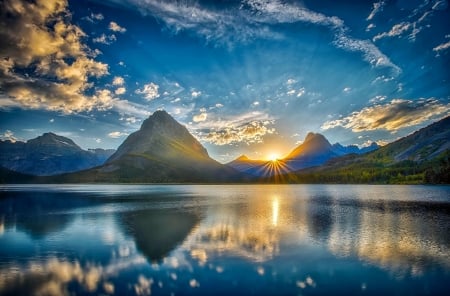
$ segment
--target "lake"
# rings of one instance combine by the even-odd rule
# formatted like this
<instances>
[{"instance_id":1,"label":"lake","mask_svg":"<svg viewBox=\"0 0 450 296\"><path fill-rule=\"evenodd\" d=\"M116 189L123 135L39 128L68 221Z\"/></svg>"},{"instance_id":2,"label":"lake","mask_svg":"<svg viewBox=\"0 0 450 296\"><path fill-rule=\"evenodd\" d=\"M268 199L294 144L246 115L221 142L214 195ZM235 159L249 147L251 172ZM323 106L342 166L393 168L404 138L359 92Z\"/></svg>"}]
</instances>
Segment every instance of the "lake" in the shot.
<instances>
[{"instance_id":1,"label":"lake","mask_svg":"<svg viewBox=\"0 0 450 296\"><path fill-rule=\"evenodd\" d=\"M0 295L160 295L302 295L351 294L374 295L450 295L450 186L314 185L35 185L0 186Z\"/></svg>"}]
</instances>

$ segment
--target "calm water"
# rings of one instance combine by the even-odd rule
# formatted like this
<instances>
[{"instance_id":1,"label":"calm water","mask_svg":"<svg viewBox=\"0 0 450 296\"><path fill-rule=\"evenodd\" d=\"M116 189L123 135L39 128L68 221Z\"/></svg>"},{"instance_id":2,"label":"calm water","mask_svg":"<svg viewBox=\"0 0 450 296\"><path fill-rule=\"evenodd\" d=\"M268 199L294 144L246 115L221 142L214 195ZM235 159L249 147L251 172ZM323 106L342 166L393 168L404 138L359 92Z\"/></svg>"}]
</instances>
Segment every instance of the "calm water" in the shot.
<instances>
[{"instance_id":1,"label":"calm water","mask_svg":"<svg viewBox=\"0 0 450 296\"><path fill-rule=\"evenodd\" d=\"M290 295L353 294L411 294L450 295L450 187L398 186L306 185L282 186L191 186L73 185L67 186L14 186L0 187L0 295L87 295L91 294L116 295L178 295L201 294L232 295L267 294Z\"/></svg>"}]
</instances>

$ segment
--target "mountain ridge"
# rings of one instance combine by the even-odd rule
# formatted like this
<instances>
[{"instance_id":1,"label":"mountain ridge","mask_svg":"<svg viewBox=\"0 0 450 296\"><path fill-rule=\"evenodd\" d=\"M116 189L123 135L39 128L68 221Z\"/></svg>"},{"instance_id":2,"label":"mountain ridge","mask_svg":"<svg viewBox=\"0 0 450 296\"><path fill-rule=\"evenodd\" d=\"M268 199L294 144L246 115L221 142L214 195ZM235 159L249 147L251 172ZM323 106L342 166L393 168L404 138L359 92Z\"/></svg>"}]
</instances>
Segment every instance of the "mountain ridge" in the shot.
<instances>
[{"instance_id":1,"label":"mountain ridge","mask_svg":"<svg viewBox=\"0 0 450 296\"><path fill-rule=\"evenodd\" d=\"M310 168L290 173L285 176L285 181L289 183L393 183L421 184L426 183L435 183L450 184L450 115L442 119L416 131L407 136L386 145L374 151L359 155L352 154L332 159L320 167Z\"/></svg>"},{"instance_id":2,"label":"mountain ridge","mask_svg":"<svg viewBox=\"0 0 450 296\"><path fill-rule=\"evenodd\" d=\"M355 145L344 146L338 143L331 145L329 141L322 134L318 133L309 132L302 143L293 149L286 157L277 160L278 165L278 170L269 169L274 166L271 161L259 160L253 160L244 155L239 157L232 161L226 164L227 165L247 174L259 177L269 174L282 174L296 171L302 169L321 165L333 158L353 153L359 154L368 152L379 148L379 146L375 143L367 147L360 148Z\"/></svg>"},{"instance_id":3,"label":"mountain ridge","mask_svg":"<svg viewBox=\"0 0 450 296\"><path fill-rule=\"evenodd\" d=\"M114 150L96 149L84 150L71 139L51 132L47 132L37 137L24 142L20 141L13 142L8 140L4 141L0 141L0 166L19 173L31 175L42 176L54 175L82 170L97 166L103 164L106 159Z\"/></svg>"},{"instance_id":4,"label":"mountain ridge","mask_svg":"<svg viewBox=\"0 0 450 296\"><path fill-rule=\"evenodd\" d=\"M344 146L338 143L331 145L323 135L315 133L308 133L303 143L293 149L287 158L274 161L252 160L243 154L225 166L210 157L207 151L193 135L165 111L157 111L144 121L140 129L133 133L120 145L118 150L106 160L104 165L72 173L66 173L54 176L42 177L16 172L0 164L0 183L84 183L103 182L112 183L116 182L135 183L228 183L232 182L243 183L253 182L264 183L421 183L450 183L450 116L421 129L409 135L375 150L363 154L365 150L352 145ZM45 148L68 146L72 149L82 149L69 139L52 133L47 133L35 139L29 140L34 148L38 147ZM315 156L325 163L314 166L306 167L293 171L289 165L296 161L311 164ZM5 148L23 149L28 143L22 142L0 141L0 151L9 151ZM332 157L325 160L324 154ZM375 143L369 149L378 147ZM0 158L7 154L2 153Z\"/></svg>"}]
</instances>

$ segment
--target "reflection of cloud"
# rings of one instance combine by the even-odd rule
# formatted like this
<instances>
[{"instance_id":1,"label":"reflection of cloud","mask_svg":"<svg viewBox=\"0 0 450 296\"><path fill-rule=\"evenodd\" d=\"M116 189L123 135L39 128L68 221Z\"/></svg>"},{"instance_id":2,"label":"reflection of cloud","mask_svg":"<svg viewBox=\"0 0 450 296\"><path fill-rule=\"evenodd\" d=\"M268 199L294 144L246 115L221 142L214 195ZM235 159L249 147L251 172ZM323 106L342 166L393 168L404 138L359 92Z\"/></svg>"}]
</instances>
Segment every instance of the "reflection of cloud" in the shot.
<instances>
[{"instance_id":1,"label":"reflection of cloud","mask_svg":"<svg viewBox=\"0 0 450 296\"><path fill-rule=\"evenodd\" d=\"M387 211L376 210L365 207L351 210L345 217L341 216L333 226L328 242L330 251L341 256L352 256L356 255L361 259L381 267L402 276L407 274L416 275L424 272L424 263L432 258L433 262L439 262L450 267L450 261L448 257L448 245L446 245L445 238L437 237L439 231L432 231L437 228L436 222L424 215L419 217L408 211L396 211L393 206L387 203L383 205L373 205L377 209L385 208ZM360 225L357 229L353 228L355 224ZM399 231L403 234L398 236ZM358 217L357 221L353 220Z\"/></svg>"},{"instance_id":2,"label":"reflection of cloud","mask_svg":"<svg viewBox=\"0 0 450 296\"><path fill-rule=\"evenodd\" d=\"M390 131L395 131L402 128L416 125L439 116L445 116L450 111L450 104L444 104L434 99L424 99L415 101L399 99L395 99L390 102L382 105L378 104L373 106L363 108L362 110L354 112L346 117L336 120L328 121L323 124L321 128L326 130L340 126L356 132L368 131L372 130L383 129Z\"/></svg>"},{"instance_id":3,"label":"reflection of cloud","mask_svg":"<svg viewBox=\"0 0 450 296\"><path fill-rule=\"evenodd\" d=\"M137 265L141 265L146 263L145 257L135 256L124 259L110 261L108 265L103 266L92 264L81 265L79 261L69 261L65 259L50 258L43 262L31 262L26 266L22 266L15 264L8 266L3 266L0 270L0 294L17 295L48 295L52 296L67 295L72 295L68 290L68 286L76 284L81 286L86 291L97 294L103 291L109 294L113 294L115 289L113 283L108 278L115 277L119 271L131 268Z\"/></svg>"},{"instance_id":4,"label":"reflection of cloud","mask_svg":"<svg viewBox=\"0 0 450 296\"><path fill-rule=\"evenodd\" d=\"M243 212L236 207L223 205L218 212L211 213L213 220L205 221L191 234L183 244L183 248L188 249L192 259L197 260L202 267L207 264L208 260L216 254L226 253L236 255L257 262L262 262L272 259L279 251L279 246L280 236L283 231L286 231L286 227L296 227L286 223L284 212L285 208L280 205L278 198L267 200L260 200L258 205L253 208L251 212ZM215 270L219 273L223 272L223 267L218 266ZM274 221L274 214L276 217L276 226L273 225Z\"/></svg>"},{"instance_id":5,"label":"reflection of cloud","mask_svg":"<svg viewBox=\"0 0 450 296\"><path fill-rule=\"evenodd\" d=\"M154 282L152 278L147 278L143 275L140 275L138 279L138 281L134 286L135 291L137 295L151 295L151 287L153 283Z\"/></svg>"},{"instance_id":6,"label":"reflection of cloud","mask_svg":"<svg viewBox=\"0 0 450 296\"><path fill-rule=\"evenodd\" d=\"M190 287L194 288L199 287L200 287L200 283L195 279L191 279L189 282Z\"/></svg>"}]
</instances>

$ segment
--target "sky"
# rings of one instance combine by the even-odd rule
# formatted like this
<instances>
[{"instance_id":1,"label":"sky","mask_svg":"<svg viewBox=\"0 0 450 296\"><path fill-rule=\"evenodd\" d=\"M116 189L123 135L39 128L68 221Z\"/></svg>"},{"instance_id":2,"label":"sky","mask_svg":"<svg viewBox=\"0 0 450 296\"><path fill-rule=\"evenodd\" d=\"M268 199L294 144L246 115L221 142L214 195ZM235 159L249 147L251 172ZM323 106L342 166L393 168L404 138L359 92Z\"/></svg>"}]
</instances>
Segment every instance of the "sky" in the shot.
<instances>
[{"instance_id":1,"label":"sky","mask_svg":"<svg viewBox=\"0 0 450 296\"><path fill-rule=\"evenodd\" d=\"M83 148L117 148L129 134L139 129L142 122L156 110L165 110L186 127L208 150L210 156L221 162L228 162L242 154L255 159L286 155L311 132L322 133L333 143L367 145L373 141L382 144L391 142L450 114L450 8L447 0L338 1L330 0L277 1L261 0L174 1L166 0L4 0L0 5L0 138L25 141L50 131L70 138Z\"/></svg>"}]
</instances>

